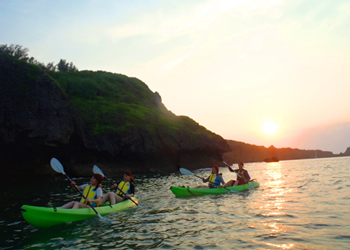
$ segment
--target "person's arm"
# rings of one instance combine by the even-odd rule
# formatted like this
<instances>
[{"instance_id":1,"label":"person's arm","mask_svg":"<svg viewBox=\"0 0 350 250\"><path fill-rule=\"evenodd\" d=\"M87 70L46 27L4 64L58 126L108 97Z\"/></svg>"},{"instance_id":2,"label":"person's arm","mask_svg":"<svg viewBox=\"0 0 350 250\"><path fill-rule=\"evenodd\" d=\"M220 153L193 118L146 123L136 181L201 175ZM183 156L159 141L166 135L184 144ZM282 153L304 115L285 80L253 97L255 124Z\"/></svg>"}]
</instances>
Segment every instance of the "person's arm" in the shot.
<instances>
[{"instance_id":1,"label":"person's arm","mask_svg":"<svg viewBox=\"0 0 350 250\"><path fill-rule=\"evenodd\" d=\"M218 181L224 185L225 185L225 182L222 176L223 175L218 175L217 178Z\"/></svg>"},{"instance_id":2,"label":"person's arm","mask_svg":"<svg viewBox=\"0 0 350 250\"><path fill-rule=\"evenodd\" d=\"M111 186L112 189L114 189L114 191L117 195L118 191L122 192L122 195L125 195L125 193L117 187L119 186L119 185L121 181L119 182L118 183Z\"/></svg>"},{"instance_id":3,"label":"person's arm","mask_svg":"<svg viewBox=\"0 0 350 250\"><path fill-rule=\"evenodd\" d=\"M114 184L110 187L113 189L116 189L118 186L120 182L116 183L118 184Z\"/></svg>"},{"instance_id":4,"label":"person's arm","mask_svg":"<svg viewBox=\"0 0 350 250\"><path fill-rule=\"evenodd\" d=\"M237 172L239 170L237 169L232 169L229 165L228 167L230 172Z\"/></svg>"},{"instance_id":5,"label":"person's arm","mask_svg":"<svg viewBox=\"0 0 350 250\"><path fill-rule=\"evenodd\" d=\"M205 183L209 181L209 177L211 176L206 177L208 178L202 178L202 181Z\"/></svg>"},{"instance_id":6,"label":"person's arm","mask_svg":"<svg viewBox=\"0 0 350 250\"><path fill-rule=\"evenodd\" d=\"M134 196L135 188L134 184L131 184L130 187L130 194L126 194L125 196L126 198L133 197Z\"/></svg>"},{"instance_id":7,"label":"person's arm","mask_svg":"<svg viewBox=\"0 0 350 250\"><path fill-rule=\"evenodd\" d=\"M75 187L79 189L77 190L81 190L79 191L83 190L83 186L86 187L86 185L78 186L76 184L73 180L71 183L73 189L75 189L74 185L75 186L77 186Z\"/></svg>"},{"instance_id":8,"label":"person's arm","mask_svg":"<svg viewBox=\"0 0 350 250\"><path fill-rule=\"evenodd\" d=\"M246 181L249 182L251 178L247 170L245 171L246 177Z\"/></svg>"}]
</instances>

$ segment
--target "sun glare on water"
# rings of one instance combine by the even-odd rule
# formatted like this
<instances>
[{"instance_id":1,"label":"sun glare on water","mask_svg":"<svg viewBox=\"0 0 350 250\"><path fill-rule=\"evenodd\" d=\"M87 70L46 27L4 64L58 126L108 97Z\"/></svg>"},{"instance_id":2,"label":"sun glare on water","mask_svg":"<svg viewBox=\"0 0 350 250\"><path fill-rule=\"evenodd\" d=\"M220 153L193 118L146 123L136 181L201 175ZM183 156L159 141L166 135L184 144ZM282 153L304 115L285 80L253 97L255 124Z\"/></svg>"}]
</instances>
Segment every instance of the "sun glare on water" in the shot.
<instances>
[{"instance_id":1,"label":"sun glare on water","mask_svg":"<svg viewBox=\"0 0 350 250\"><path fill-rule=\"evenodd\" d=\"M270 121L268 121L264 123L262 128L262 132L263 132L268 135L274 135L276 132L278 128L278 127L275 122Z\"/></svg>"}]
</instances>

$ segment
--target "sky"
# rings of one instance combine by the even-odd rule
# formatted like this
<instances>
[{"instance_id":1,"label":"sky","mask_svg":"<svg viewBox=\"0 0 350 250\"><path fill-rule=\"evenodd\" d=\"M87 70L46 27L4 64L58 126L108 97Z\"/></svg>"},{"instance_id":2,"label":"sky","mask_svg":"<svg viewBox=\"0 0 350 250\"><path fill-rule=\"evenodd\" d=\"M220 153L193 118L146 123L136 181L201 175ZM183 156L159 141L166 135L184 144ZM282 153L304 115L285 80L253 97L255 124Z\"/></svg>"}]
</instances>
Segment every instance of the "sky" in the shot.
<instances>
[{"instance_id":1,"label":"sky","mask_svg":"<svg viewBox=\"0 0 350 250\"><path fill-rule=\"evenodd\" d=\"M187 0L168 1L164 0L133 1L111 0L100 1L94 0L57 1L47 0L0 0L0 22L2 29L0 36L0 44L18 44L29 49L29 55L46 64L64 59L73 63L80 70L101 70L135 77L145 82L152 91L160 94L166 107L177 115L189 116L204 127L226 139L235 140L257 145L309 149L317 149L339 153L350 147L350 99L350 1L346 0ZM275 127L275 131L266 131L267 121Z\"/></svg>"}]
</instances>

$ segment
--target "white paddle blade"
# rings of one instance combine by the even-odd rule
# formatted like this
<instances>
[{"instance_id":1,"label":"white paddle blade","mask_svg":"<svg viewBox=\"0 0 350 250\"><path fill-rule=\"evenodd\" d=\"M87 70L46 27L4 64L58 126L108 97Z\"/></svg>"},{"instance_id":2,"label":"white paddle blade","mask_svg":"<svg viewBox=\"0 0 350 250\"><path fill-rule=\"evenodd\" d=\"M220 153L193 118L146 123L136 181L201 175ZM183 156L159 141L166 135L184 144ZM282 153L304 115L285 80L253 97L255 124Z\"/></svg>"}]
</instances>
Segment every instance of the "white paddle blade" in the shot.
<instances>
[{"instance_id":1,"label":"white paddle blade","mask_svg":"<svg viewBox=\"0 0 350 250\"><path fill-rule=\"evenodd\" d=\"M184 168L180 168L180 172L185 175L194 175L192 172Z\"/></svg>"},{"instance_id":2,"label":"white paddle blade","mask_svg":"<svg viewBox=\"0 0 350 250\"><path fill-rule=\"evenodd\" d=\"M64 171L64 169L62 165L56 158L52 158L50 162L51 167L57 172L66 175Z\"/></svg>"},{"instance_id":3,"label":"white paddle blade","mask_svg":"<svg viewBox=\"0 0 350 250\"><path fill-rule=\"evenodd\" d=\"M93 173L97 174L101 174L104 178L105 176L102 171L98 166L94 165L93 168Z\"/></svg>"}]
</instances>

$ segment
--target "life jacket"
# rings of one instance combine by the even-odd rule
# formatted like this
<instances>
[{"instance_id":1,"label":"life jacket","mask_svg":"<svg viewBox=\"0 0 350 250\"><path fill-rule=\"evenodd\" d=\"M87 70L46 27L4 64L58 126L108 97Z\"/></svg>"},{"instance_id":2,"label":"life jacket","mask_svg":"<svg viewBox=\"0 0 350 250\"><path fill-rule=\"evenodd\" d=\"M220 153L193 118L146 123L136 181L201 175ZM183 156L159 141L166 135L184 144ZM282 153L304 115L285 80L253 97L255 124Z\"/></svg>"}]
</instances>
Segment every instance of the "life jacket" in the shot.
<instances>
[{"instance_id":1,"label":"life jacket","mask_svg":"<svg viewBox=\"0 0 350 250\"><path fill-rule=\"evenodd\" d=\"M216 178L217 175L215 174L210 174L209 179L209 185L214 185Z\"/></svg>"},{"instance_id":2,"label":"life jacket","mask_svg":"<svg viewBox=\"0 0 350 250\"><path fill-rule=\"evenodd\" d=\"M83 192L84 197L85 197L89 199L97 199L97 190L96 186L87 185L84 189ZM94 206L99 206L99 203L92 202L91 205ZM84 198L82 198L80 202L86 204L88 203L86 203Z\"/></svg>"},{"instance_id":3,"label":"life jacket","mask_svg":"<svg viewBox=\"0 0 350 250\"><path fill-rule=\"evenodd\" d=\"M116 194L122 197L126 195L127 194L129 194L130 186L131 186L130 182L121 181L118 186L117 191L116 189Z\"/></svg>"},{"instance_id":4,"label":"life jacket","mask_svg":"<svg viewBox=\"0 0 350 250\"><path fill-rule=\"evenodd\" d=\"M244 169L242 170L238 170L237 173L242 177L237 176L237 180L241 183L246 183L245 179L243 178L247 177L245 175L245 170Z\"/></svg>"},{"instance_id":5,"label":"life jacket","mask_svg":"<svg viewBox=\"0 0 350 250\"><path fill-rule=\"evenodd\" d=\"M209 184L207 185L218 187L216 186L220 186L220 181L217 180L217 175L215 174L210 174L209 179Z\"/></svg>"}]
</instances>

